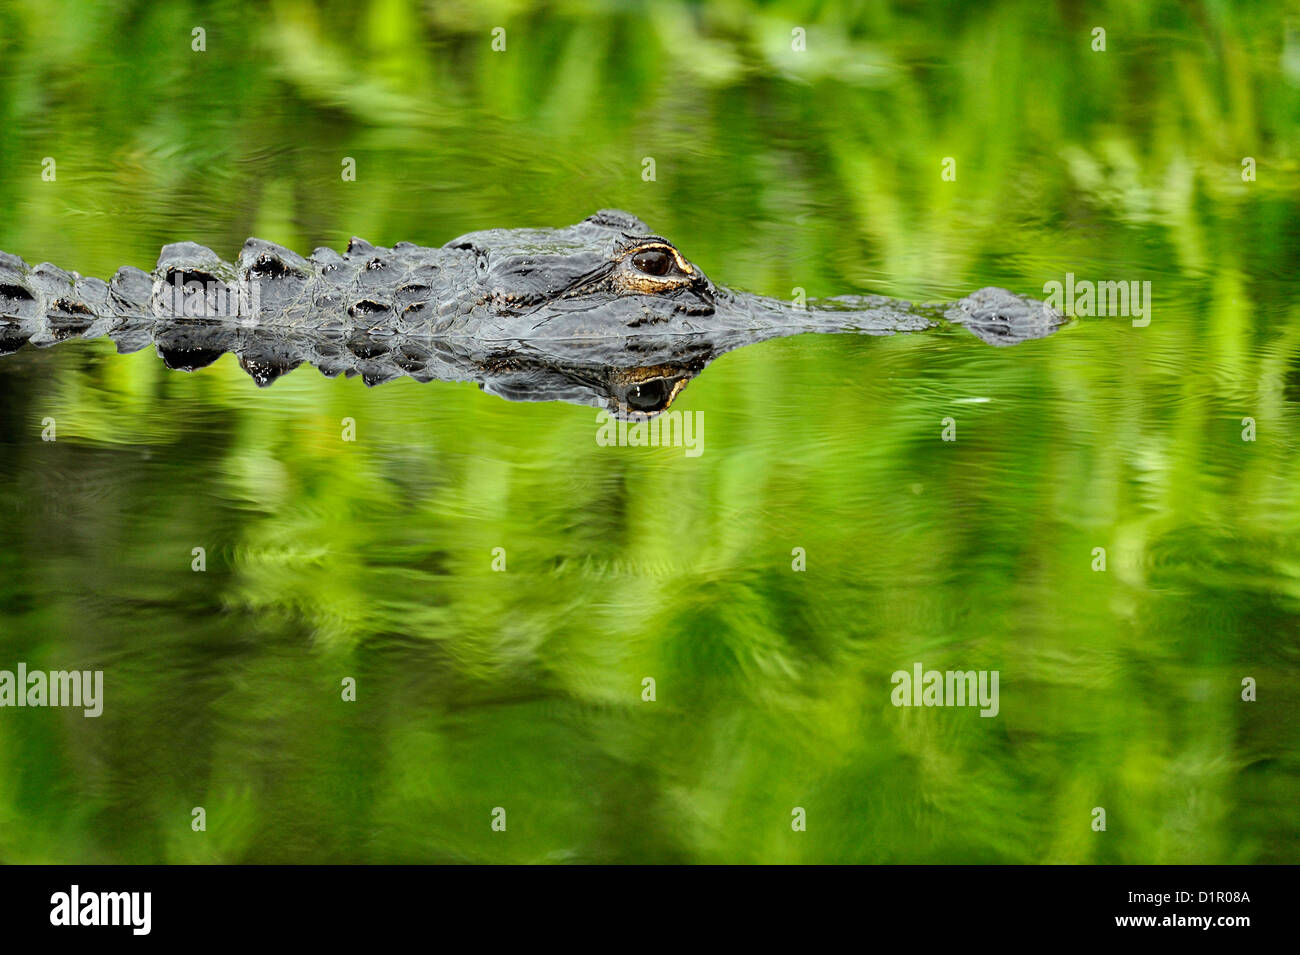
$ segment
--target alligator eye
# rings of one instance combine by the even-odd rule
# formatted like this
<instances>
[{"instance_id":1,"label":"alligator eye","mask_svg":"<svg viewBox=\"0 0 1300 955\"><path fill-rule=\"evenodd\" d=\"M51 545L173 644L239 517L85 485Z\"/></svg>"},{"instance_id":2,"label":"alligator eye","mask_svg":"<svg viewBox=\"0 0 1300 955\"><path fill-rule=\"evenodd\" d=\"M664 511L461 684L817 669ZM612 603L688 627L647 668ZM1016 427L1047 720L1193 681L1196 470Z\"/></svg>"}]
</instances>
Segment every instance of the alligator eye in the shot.
<instances>
[{"instance_id":1,"label":"alligator eye","mask_svg":"<svg viewBox=\"0 0 1300 955\"><path fill-rule=\"evenodd\" d=\"M634 266L643 273L654 276L666 276L674 263L671 255L662 249L650 249L638 253L632 260Z\"/></svg>"}]
</instances>

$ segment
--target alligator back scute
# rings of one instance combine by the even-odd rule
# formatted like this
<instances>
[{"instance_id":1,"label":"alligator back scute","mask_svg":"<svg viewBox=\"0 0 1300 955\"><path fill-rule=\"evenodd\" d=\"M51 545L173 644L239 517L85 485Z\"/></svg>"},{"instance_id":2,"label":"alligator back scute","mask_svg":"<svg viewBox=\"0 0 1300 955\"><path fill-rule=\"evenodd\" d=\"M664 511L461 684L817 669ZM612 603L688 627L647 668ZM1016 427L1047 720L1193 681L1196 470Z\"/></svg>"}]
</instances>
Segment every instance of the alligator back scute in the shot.
<instances>
[{"instance_id":1,"label":"alligator back scute","mask_svg":"<svg viewBox=\"0 0 1300 955\"><path fill-rule=\"evenodd\" d=\"M29 269L27 263L19 256L6 252L0 251L0 278L8 278L21 275Z\"/></svg>"},{"instance_id":2,"label":"alligator back scute","mask_svg":"<svg viewBox=\"0 0 1300 955\"><path fill-rule=\"evenodd\" d=\"M40 304L29 287L27 278L28 266L20 257L0 252L0 355L6 355L17 351L30 339L35 329L34 322L39 314Z\"/></svg>"},{"instance_id":3,"label":"alligator back scute","mask_svg":"<svg viewBox=\"0 0 1300 955\"><path fill-rule=\"evenodd\" d=\"M186 241L165 245L160 252L156 270L164 280L169 279L172 271L193 272L204 278L230 281L235 277L233 268L210 249L197 243Z\"/></svg>"},{"instance_id":4,"label":"alligator back scute","mask_svg":"<svg viewBox=\"0 0 1300 955\"><path fill-rule=\"evenodd\" d=\"M81 276L77 273L67 271L46 261L31 269L28 275L29 280L34 288L56 298L70 293L76 281Z\"/></svg>"},{"instance_id":5,"label":"alligator back scute","mask_svg":"<svg viewBox=\"0 0 1300 955\"><path fill-rule=\"evenodd\" d=\"M173 318L236 318L239 313L238 285L234 268L206 247L192 242L179 242L163 246L152 277L150 310L155 316Z\"/></svg>"},{"instance_id":6,"label":"alligator back scute","mask_svg":"<svg viewBox=\"0 0 1300 955\"><path fill-rule=\"evenodd\" d=\"M307 292L314 282L315 270L312 263L293 251L265 240L250 238L245 243L238 258L238 269L247 299L244 305L251 315L271 318L278 324L290 324L306 319L311 302Z\"/></svg>"},{"instance_id":7,"label":"alligator back scute","mask_svg":"<svg viewBox=\"0 0 1300 955\"><path fill-rule=\"evenodd\" d=\"M110 323L109 312L109 287L102 279L76 277L69 294L59 297L52 302L47 313L47 319L50 330L54 337L61 340L71 337L89 334L97 322L105 330Z\"/></svg>"},{"instance_id":8,"label":"alligator back scute","mask_svg":"<svg viewBox=\"0 0 1300 955\"><path fill-rule=\"evenodd\" d=\"M118 270L109 284L109 296L114 312L122 316L137 318L145 318L151 314L151 302L154 291L153 277L147 272L131 266L124 266Z\"/></svg>"},{"instance_id":9,"label":"alligator back scute","mask_svg":"<svg viewBox=\"0 0 1300 955\"><path fill-rule=\"evenodd\" d=\"M359 257L356 274L358 285L364 288L377 288L392 285L393 275L400 270L395 266L394 256L389 250L380 249L371 254Z\"/></svg>"},{"instance_id":10,"label":"alligator back scute","mask_svg":"<svg viewBox=\"0 0 1300 955\"><path fill-rule=\"evenodd\" d=\"M45 347L86 332L94 322L95 316L92 305L82 300L82 296L94 291L93 287L77 289L81 276L48 263L42 263L29 270L26 277L26 287L38 307L33 332L28 340L37 347Z\"/></svg>"},{"instance_id":11,"label":"alligator back scute","mask_svg":"<svg viewBox=\"0 0 1300 955\"><path fill-rule=\"evenodd\" d=\"M268 241L256 238L248 238L244 244L239 255L238 266L241 275L250 278L280 278L286 276L304 278L312 273L312 267L308 260L291 250Z\"/></svg>"},{"instance_id":12,"label":"alligator back scute","mask_svg":"<svg viewBox=\"0 0 1300 955\"><path fill-rule=\"evenodd\" d=\"M12 347L7 344L0 343L0 354L6 354L17 349L30 337L33 328L27 327L24 335L19 326L29 326L40 315L41 305L30 285L28 277L29 267L21 258L5 253L0 253L0 340L11 344L22 334L21 341Z\"/></svg>"},{"instance_id":13,"label":"alligator back scute","mask_svg":"<svg viewBox=\"0 0 1300 955\"><path fill-rule=\"evenodd\" d=\"M319 247L313 251L310 260L315 267L317 273L326 285L337 285L342 284L348 280L347 271L342 267L346 264L344 257L334 249L327 247Z\"/></svg>"}]
</instances>

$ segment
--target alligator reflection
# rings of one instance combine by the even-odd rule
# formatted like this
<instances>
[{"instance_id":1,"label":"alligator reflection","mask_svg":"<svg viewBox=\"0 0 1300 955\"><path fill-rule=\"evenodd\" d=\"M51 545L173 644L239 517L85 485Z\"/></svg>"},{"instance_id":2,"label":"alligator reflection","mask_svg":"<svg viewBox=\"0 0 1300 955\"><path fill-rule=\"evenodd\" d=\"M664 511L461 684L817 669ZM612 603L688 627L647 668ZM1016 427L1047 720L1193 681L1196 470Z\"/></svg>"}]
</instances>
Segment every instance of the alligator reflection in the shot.
<instances>
[{"instance_id":1,"label":"alligator reflection","mask_svg":"<svg viewBox=\"0 0 1300 955\"><path fill-rule=\"evenodd\" d=\"M815 321L682 334L640 334L633 337L479 342L472 338L431 339L358 332L332 334L314 329L240 328L222 320L173 318L120 320L106 333L123 355L154 346L167 368L191 372L206 367L230 352L259 386L265 387L302 364L312 365L328 377L360 377L371 386L406 376L418 381L476 381L484 391L512 401L560 401L601 407L622 418L650 417L665 411L688 383L714 359L731 350L770 339L812 332L833 332L888 335L897 329ZM15 352L31 339L0 319L0 355ZM971 329L990 342L1002 343L1023 338L991 323ZM41 347L84 335L90 329L65 327L31 344ZM915 329L938 323L924 320Z\"/></svg>"}]
</instances>

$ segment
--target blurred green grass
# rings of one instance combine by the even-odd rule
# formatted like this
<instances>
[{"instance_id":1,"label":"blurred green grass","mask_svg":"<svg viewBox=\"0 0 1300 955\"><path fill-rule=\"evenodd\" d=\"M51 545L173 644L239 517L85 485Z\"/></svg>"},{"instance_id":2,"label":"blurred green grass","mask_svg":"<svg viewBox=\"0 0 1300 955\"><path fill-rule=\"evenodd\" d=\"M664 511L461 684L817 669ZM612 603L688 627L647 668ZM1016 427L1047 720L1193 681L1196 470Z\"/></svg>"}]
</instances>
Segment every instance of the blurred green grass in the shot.
<instances>
[{"instance_id":1,"label":"blurred green grass","mask_svg":"<svg viewBox=\"0 0 1300 955\"><path fill-rule=\"evenodd\" d=\"M118 358L104 341L23 353L0 362L0 665L104 666L109 696L104 717L8 710L0 721L0 857L7 861L481 861L1296 862L1297 636L1300 619L1300 329L1295 302L1300 35L1284 3L427 4L294 2L262 4L13 3L0 12L0 249L95 275L152 264L161 243L192 238L230 257L251 233L304 250L350 237L437 244L477 227L570 223L605 205L633 210L723 283L778 296L864 291L942 299L991 283L1034 294L1062 275L1153 281L1152 326L1086 319L1045 341L995 351L958 332L883 340L797 339L743 349L713 364L678 400L707 419L706 454L597 447L589 408L505 403L467 386L325 380L305 367L260 393L229 358L194 376L167 372L150 352ZM920 659L928 668L999 668L1003 714L891 708L889 674ZM342 675L359 678L359 703L336 702ZM487 828L496 805L510 810L508 839ZM209 808L210 832L189 832L191 806ZM1259 703L1238 702L1244 675L1260 680ZM790 807L808 808L809 832L790 832ZM946 414L958 417L958 443L937 440ZM59 421L59 442L38 440L43 416ZM339 441L341 418L358 420L358 443ZM210 570L190 573L190 548L202 545ZM1089 571L1095 546L1110 552L1107 574ZM1240 441L1242 416L1259 421L1259 441ZM1088 829L1096 805L1109 811L1107 834ZM789 571L794 546L808 550L808 572ZM657 679L658 701L641 702L642 677ZM357 182L339 178L342 157L357 159ZM1107 52L1089 49L1095 25L1107 29ZM508 550L508 573L489 567L496 546Z\"/></svg>"}]
</instances>

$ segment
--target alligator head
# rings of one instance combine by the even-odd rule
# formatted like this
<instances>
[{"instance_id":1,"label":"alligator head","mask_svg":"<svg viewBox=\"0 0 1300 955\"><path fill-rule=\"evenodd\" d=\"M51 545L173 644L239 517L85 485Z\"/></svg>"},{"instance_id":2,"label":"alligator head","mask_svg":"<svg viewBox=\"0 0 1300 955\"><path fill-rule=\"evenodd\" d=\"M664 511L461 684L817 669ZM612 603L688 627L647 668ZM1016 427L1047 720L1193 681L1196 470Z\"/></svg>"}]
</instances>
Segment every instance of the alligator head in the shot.
<instances>
[{"instance_id":1,"label":"alligator head","mask_svg":"<svg viewBox=\"0 0 1300 955\"><path fill-rule=\"evenodd\" d=\"M650 416L665 410L685 386L712 358L742 345L803 332L851 332L881 334L924 329L945 322L963 325L987 343L1005 345L1050 334L1062 319L1033 300L999 289L984 289L954 303L919 305L875 295L859 295L802 303L737 292L716 285L672 243L630 213L604 209L577 224L558 229L496 229L470 233L448 243L447 248L473 253L475 264L475 339L496 349L484 366L483 388L514 400L542 394L576 401L595 394L622 416Z\"/></svg>"},{"instance_id":2,"label":"alligator head","mask_svg":"<svg viewBox=\"0 0 1300 955\"><path fill-rule=\"evenodd\" d=\"M675 245L626 212L605 209L572 226L558 229L498 229L470 233L450 242L446 247L474 252L482 292L478 304L496 316L498 329L506 338L620 336L637 329L696 331L709 327L703 322L715 313L717 289L699 267L688 260Z\"/></svg>"}]
</instances>

